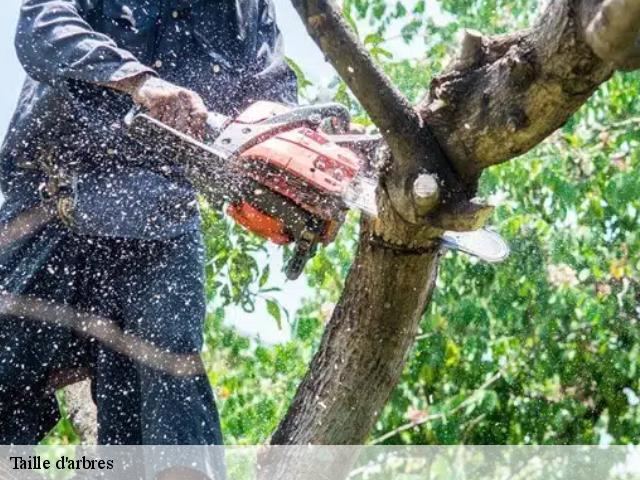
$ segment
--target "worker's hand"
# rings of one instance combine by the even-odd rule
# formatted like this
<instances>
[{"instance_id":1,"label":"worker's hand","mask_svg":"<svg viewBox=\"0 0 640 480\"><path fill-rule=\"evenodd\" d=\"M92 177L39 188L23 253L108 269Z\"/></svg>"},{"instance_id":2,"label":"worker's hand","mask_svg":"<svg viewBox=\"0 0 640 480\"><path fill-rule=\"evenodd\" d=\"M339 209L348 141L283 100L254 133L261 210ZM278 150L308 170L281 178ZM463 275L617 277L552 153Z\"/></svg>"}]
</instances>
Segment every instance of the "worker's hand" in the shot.
<instances>
[{"instance_id":1,"label":"worker's hand","mask_svg":"<svg viewBox=\"0 0 640 480\"><path fill-rule=\"evenodd\" d=\"M198 138L203 138L208 111L201 97L196 93L155 77L148 77L131 94L133 101L147 109L151 116L182 132Z\"/></svg>"},{"instance_id":2,"label":"worker's hand","mask_svg":"<svg viewBox=\"0 0 640 480\"><path fill-rule=\"evenodd\" d=\"M169 126L196 138L203 138L208 111L202 99L197 93L150 75L134 78L127 83L119 83L111 85L112 87L126 92L130 94L135 103L145 108L148 114Z\"/></svg>"}]
</instances>

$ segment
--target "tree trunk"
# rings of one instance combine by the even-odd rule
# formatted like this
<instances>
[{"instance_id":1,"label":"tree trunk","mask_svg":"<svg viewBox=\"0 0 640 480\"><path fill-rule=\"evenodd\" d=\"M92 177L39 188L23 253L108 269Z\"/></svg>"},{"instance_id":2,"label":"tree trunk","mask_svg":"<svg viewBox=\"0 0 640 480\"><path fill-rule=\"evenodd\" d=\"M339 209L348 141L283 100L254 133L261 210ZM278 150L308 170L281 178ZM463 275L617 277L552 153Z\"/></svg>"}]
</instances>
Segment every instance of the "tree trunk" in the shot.
<instances>
[{"instance_id":1,"label":"tree trunk","mask_svg":"<svg viewBox=\"0 0 640 480\"><path fill-rule=\"evenodd\" d=\"M368 433L400 377L408 354L413 344L423 312L433 290L439 255L436 249L422 253L402 252L372 242L370 225L363 222L358 250L346 282L345 290L327 326L318 351L311 364L309 373L302 383L286 417L272 437L272 444L344 444L361 443Z\"/></svg>"}]
</instances>

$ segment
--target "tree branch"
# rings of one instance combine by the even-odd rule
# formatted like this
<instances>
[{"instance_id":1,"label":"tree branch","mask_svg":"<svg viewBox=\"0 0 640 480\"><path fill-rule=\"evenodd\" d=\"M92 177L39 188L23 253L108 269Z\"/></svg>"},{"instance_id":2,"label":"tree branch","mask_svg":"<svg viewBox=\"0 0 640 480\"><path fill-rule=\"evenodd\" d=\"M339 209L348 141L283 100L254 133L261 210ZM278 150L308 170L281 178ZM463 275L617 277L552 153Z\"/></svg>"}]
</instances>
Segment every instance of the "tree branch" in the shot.
<instances>
[{"instance_id":1,"label":"tree branch","mask_svg":"<svg viewBox=\"0 0 640 480\"><path fill-rule=\"evenodd\" d=\"M597 18L614 18L612 11L625 3L632 13L631 3L638 4L637 0L574 0L555 0L550 2L534 26L530 29L507 35L479 38L479 33L466 33L464 53L445 72L433 81L428 95L420 102L418 109L423 118L430 126L449 159L465 179L477 178L483 169L521 155L538 144L567 120L614 71L614 64L601 59L587 42L586 37L609 39L608 45L621 54L628 51L612 40L619 32L622 44L627 44L633 21L611 21L607 24Z\"/></svg>"},{"instance_id":2,"label":"tree branch","mask_svg":"<svg viewBox=\"0 0 640 480\"><path fill-rule=\"evenodd\" d=\"M587 42L602 60L614 64L616 68L627 70L640 69L640 0L604 0L594 14L587 16L588 23L585 29L585 37Z\"/></svg>"},{"instance_id":3,"label":"tree branch","mask_svg":"<svg viewBox=\"0 0 640 480\"><path fill-rule=\"evenodd\" d=\"M341 11L332 0L292 0L292 3L302 19L309 33L370 116L384 136L405 136L420 124L419 117L408 101L390 81L386 74L376 65L373 59L345 21Z\"/></svg>"},{"instance_id":4,"label":"tree branch","mask_svg":"<svg viewBox=\"0 0 640 480\"><path fill-rule=\"evenodd\" d=\"M466 191L453 167L447 160L429 127L425 125L415 109L390 81L386 75L376 64L344 19L342 13L333 0L291 0L309 33L350 88L379 129L391 153L390 161L382 175L382 188L388 196L392 207L388 221L381 225L391 225L391 230L396 231L396 224L400 219L413 226L424 224L427 213L438 205L439 201L454 204L466 198ZM413 188L415 180L423 173L433 174L437 184L425 198ZM384 232L379 231L382 237L386 236Z\"/></svg>"}]
</instances>

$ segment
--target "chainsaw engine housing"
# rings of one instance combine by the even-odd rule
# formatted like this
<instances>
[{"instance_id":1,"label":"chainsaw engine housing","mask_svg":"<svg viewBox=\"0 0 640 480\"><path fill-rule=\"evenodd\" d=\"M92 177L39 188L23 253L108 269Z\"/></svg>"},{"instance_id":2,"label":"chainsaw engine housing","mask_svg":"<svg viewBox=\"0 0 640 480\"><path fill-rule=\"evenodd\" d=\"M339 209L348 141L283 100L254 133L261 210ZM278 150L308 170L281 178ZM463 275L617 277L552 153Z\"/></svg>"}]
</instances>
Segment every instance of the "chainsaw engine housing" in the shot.
<instances>
[{"instance_id":1,"label":"chainsaw engine housing","mask_svg":"<svg viewBox=\"0 0 640 480\"><path fill-rule=\"evenodd\" d=\"M250 231L279 245L295 244L294 253L286 268L287 278L296 279L319 244L328 244L335 238L348 210L347 201L364 163L356 153L333 142L318 129L323 119L334 119L344 127L348 122L348 113L341 105L331 104L316 106L290 107L269 102L256 102L234 120L211 112L207 125L207 134L202 141L190 137L139 111L132 111L125 120L130 135L155 153L182 167L185 176L213 207L220 207L226 201L228 214L238 223Z\"/></svg>"},{"instance_id":2,"label":"chainsaw engine housing","mask_svg":"<svg viewBox=\"0 0 640 480\"><path fill-rule=\"evenodd\" d=\"M361 171L362 160L353 152L333 143L322 132L306 127L300 127L272 136L243 152L232 165L251 181L246 188L247 194L242 201L229 204L227 212L234 220L252 232L280 245L296 243L295 253L286 272L289 278L296 278L319 243L328 244L334 239L343 222L348 208L341 197ZM235 121L250 124L259 122L286 107L265 102L259 102L248 109Z\"/></svg>"}]
</instances>

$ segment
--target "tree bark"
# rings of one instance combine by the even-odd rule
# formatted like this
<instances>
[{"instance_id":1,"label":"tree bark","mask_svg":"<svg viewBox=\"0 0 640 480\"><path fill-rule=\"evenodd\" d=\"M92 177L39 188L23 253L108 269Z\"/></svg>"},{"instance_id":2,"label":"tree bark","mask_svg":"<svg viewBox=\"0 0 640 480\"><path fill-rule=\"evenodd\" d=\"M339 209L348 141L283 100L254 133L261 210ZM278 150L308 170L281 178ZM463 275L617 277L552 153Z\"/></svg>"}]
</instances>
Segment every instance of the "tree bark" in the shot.
<instances>
[{"instance_id":1,"label":"tree bark","mask_svg":"<svg viewBox=\"0 0 640 480\"><path fill-rule=\"evenodd\" d=\"M555 0L550 2L533 27L524 31L496 37L483 37L467 32L459 59L433 81L429 93L417 106L423 120L430 125L447 156L464 179L476 178L484 168L512 159L530 150L567 121L611 75L618 64L632 65L640 32L640 0L617 2L633 4L637 7L628 11L629 21L605 25L599 20L607 7L611 10L611 1L591 0ZM601 48L600 53L610 57L600 58L590 44L601 38L616 38L619 33L621 44L608 44L611 50ZM628 33L635 29L635 35Z\"/></svg>"},{"instance_id":2,"label":"tree bark","mask_svg":"<svg viewBox=\"0 0 640 480\"><path fill-rule=\"evenodd\" d=\"M320 347L311 364L309 373L300 386L286 417L272 437L272 444L342 444L359 443L365 438L396 384L403 368L408 352L412 347L425 306L433 290L439 254L436 248L423 252L401 252L376 244L369 225L365 221L356 257L346 282L346 287L326 329Z\"/></svg>"},{"instance_id":3,"label":"tree bark","mask_svg":"<svg viewBox=\"0 0 640 480\"><path fill-rule=\"evenodd\" d=\"M76 432L80 437L84 445L94 445L98 443L97 409L91 394L91 380L87 379L69 386L64 389L67 412L70 420Z\"/></svg>"},{"instance_id":4,"label":"tree bark","mask_svg":"<svg viewBox=\"0 0 640 480\"><path fill-rule=\"evenodd\" d=\"M420 120L420 135L402 135L402 120L393 109L393 120L401 126L381 130L394 158L382 178L380 189L383 215L371 225L364 223L358 250L342 296L325 331L319 348L286 416L272 437L272 444L362 444L398 380L434 285L438 256L434 250L417 253L421 247L431 246L438 228L442 228L441 215L430 214L421 219L396 209L416 201L406 192L398 202L388 185L412 184L416 178L402 177L426 167L429 173L447 177L446 169L454 171L469 198L483 169L525 153L562 125L618 67L631 64L635 59L640 19L635 0L551 0L532 29L492 38L469 32L462 43L463 49L457 61L433 81L429 93L416 107ZM330 0L292 0L311 34L366 109L379 116L380 105L371 106L380 71L339 21L324 21L335 16L337 6ZM626 21L603 22L612 3L619 10L626 1L635 4ZM622 44L598 51L595 38L616 38L616 32L624 37ZM426 158L425 147L443 149L447 165ZM460 203L443 216L455 226L454 214L475 210ZM359 70L349 69L350 52L357 51ZM445 202L453 184L447 183L440 199ZM407 115L406 125L414 125L413 115ZM371 243L372 238L382 239L382 244ZM611 51L625 51L612 58Z\"/></svg>"}]
</instances>

